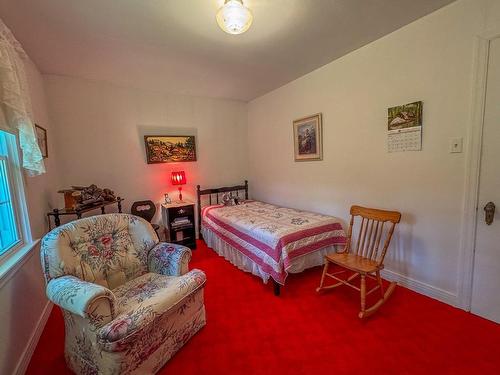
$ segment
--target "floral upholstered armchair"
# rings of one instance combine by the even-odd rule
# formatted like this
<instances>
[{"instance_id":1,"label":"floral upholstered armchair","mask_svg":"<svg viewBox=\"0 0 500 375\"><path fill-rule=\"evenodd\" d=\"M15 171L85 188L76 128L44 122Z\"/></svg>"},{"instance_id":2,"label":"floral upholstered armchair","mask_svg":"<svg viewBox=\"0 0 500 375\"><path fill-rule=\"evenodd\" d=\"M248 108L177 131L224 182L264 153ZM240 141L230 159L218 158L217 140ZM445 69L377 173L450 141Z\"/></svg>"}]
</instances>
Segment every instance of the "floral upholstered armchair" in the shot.
<instances>
[{"instance_id":1,"label":"floral upholstered armchair","mask_svg":"<svg viewBox=\"0 0 500 375\"><path fill-rule=\"evenodd\" d=\"M65 357L68 365L76 374L154 374L206 323L203 290L206 278L202 271L195 269L188 272L188 263L191 257L191 250L183 246L159 242L151 225L141 218L126 214L109 214L86 218L69 223L54 229L43 238L41 249L42 264L47 284L47 294L49 299L62 308L65 322Z\"/></svg>"}]
</instances>

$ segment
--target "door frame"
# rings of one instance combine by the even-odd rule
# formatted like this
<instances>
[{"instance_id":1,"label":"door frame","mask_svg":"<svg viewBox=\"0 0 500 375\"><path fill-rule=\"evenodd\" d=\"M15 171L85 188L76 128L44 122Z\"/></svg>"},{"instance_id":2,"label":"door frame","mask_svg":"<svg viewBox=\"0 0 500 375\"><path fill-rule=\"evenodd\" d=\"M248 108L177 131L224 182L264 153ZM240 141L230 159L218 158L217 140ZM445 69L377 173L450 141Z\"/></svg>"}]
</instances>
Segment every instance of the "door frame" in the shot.
<instances>
[{"instance_id":1,"label":"door frame","mask_svg":"<svg viewBox=\"0 0 500 375\"><path fill-rule=\"evenodd\" d=\"M496 27L476 36L474 45L473 76L472 83L470 125L467 132L467 144L465 190L463 205L462 228L460 242L459 262L457 282L457 299L458 306L470 312L471 306L474 260L479 191L479 182L481 165L482 143L484 120L490 43L492 40L500 37L500 27Z\"/></svg>"}]
</instances>

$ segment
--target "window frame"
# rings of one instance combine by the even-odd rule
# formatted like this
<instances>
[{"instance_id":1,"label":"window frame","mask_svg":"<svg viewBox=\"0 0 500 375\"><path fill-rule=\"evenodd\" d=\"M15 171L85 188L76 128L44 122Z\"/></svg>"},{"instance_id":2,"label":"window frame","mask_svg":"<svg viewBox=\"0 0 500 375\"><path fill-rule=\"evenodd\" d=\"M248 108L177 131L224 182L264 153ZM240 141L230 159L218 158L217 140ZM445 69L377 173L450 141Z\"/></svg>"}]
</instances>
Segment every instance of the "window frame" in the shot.
<instances>
[{"instance_id":1,"label":"window frame","mask_svg":"<svg viewBox=\"0 0 500 375\"><path fill-rule=\"evenodd\" d=\"M0 130L7 135L0 134L4 138L8 154L4 157L6 161L7 181L8 187L10 191L14 218L17 229L18 240L14 245L7 249L4 253L0 254L0 266L26 246L33 243L26 200L24 176L21 165L21 155L18 135L3 129Z\"/></svg>"},{"instance_id":2,"label":"window frame","mask_svg":"<svg viewBox=\"0 0 500 375\"><path fill-rule=\"evenodd\" d=\"M7 228L10 226L9 221L13 222L14 228L14 242L8 243L8 247L4 248L2 243L2 248L0 248L0 257L6 254L15 249L22 243L22 239L20 231L20 224L15 205L13 190L14 187L12 181L13 177L11 172L9 156L7 155L0 154L0 171L5 171L5 177L6 191L7 195L6 197L7 201L1 201L0 204L1 205L5 204L7 210ZM12 210L12 217L9 219L11 215L8 211ZM0 184L4 185L4 181L0 181Z\"/></svg>"}]
</instances>

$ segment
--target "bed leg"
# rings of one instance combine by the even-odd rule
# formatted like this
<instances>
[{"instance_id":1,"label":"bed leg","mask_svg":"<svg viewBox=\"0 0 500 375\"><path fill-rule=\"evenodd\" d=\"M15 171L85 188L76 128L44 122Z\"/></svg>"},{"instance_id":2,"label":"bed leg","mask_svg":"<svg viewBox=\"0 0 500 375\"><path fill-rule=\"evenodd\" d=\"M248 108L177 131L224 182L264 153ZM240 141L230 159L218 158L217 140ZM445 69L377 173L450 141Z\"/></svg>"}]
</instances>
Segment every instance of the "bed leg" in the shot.
<instances>
[{"instance_id":1,"label":"bed leg","mask_svg":"<svg viewBox=\"0 0 500 375\"><path fill-rule=\"evenodd\" d=\"M274 294L275 296L279 296L280 294L280 284L279 284L275 281L273 279L274 287Z\"/></svg>"}]
</instances>

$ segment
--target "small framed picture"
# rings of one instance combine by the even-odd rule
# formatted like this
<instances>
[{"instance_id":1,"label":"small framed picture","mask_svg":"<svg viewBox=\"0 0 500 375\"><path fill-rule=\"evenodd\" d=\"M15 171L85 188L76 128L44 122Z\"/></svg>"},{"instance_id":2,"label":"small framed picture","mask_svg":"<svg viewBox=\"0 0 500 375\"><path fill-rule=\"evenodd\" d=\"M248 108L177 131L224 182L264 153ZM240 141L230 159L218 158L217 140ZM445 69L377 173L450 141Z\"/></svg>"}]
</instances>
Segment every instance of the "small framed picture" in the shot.
<instances>
[{"instance_id":1,"label":"small framed picture","mask_svg":"<svg viewBox=\"0 0 500 375\"><path fill-rule=\"evenodd\" d=\"M39 125L35 124L35 128L37 141L41 152L44 159L48 157L48 151L47 134L47 130Z\"/></svg>"},{"instance_id":2,"label":"small framed picture","mask_svg":"<svg viewBox=\"0 0 500 375\"><path fill-rule=\"evenodd\" d=\"M293 122L294 136L294 145L295 161L309 161L322 160L322 114L319 113L314 115L296 120Z\"/></svg>"}]
</instances>

